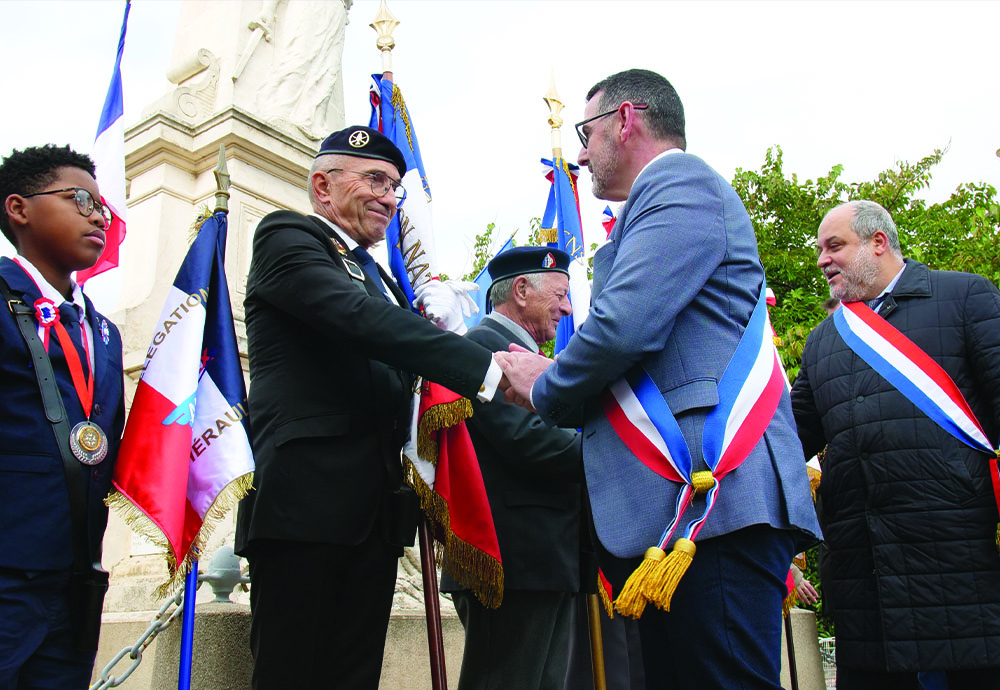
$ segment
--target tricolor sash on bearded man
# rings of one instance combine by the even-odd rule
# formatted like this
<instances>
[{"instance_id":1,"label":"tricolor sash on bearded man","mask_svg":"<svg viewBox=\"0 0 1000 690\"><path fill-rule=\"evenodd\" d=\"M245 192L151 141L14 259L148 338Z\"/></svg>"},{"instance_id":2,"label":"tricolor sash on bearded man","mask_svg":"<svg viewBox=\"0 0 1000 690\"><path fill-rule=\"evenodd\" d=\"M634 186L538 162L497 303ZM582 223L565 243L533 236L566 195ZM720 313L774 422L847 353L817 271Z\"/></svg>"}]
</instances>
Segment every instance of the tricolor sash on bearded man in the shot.
<instances>
[{"instance_id":1,"label":"tricolor sash on bearded man","mask_svg":"<svg viewBox=\"0 0 1000 690\"><path fill-rule=\"evenodd\" d=\"M131 527L164 549L171 579L159 589L165 595L196 562L217 521L246 494L251 485L254 468L246 406L246 393L224 268L227 221L225 213L216 213L205 220L172 285L153 336L125 429L113 479L114 492L107 501Z\"/></svg>"},{"instance_id":2,"label":"tricolor sash on bearded man","mask_svg":"<svg viewBox=\"0 0 1000 690\"><path fill-rule=\"evenodd\" d=\"M576 179L579 173L578 166L570 164L560 156L552 160L540 159L546 170L545 176L551 183L545 211L542 220L541 231L549 244L566 252L571 258L569 269L569 297L574 314L562 318L557 327L554 352L559 353L564 349L575 331L586 320L590 306L590 286L587 273Z\"/></svg>"},{"instance_id":3,"label":"tricolor sash on bearded man","mask_svg":"<svg viewBox=\"0 0 1000 690\"><path fill-rule=\"evenodd\" d=\"M762 280L759 297L747 327L718 385L719 402L708 414L704 423L702 451L708 470L694 471L690 450L669 407L645 369L639 364L602 394L602 406L613 428L637 459L660 476L683 485L678 493L674 515L657 544L647 550L642 563L629 578L615 602L616 609L622 614L638 618L649 601L667 612L677 584L690 564L695 552L694 540L714 507L723 478L742 463L761 439L779 403L785 382L773 341L766 306L766 286ZM706 495L706 506L701 516L689 523L668 556L665 550L680 525L684 513L697 495Z\"/></svg>"},{"instance_id":4,"label":"tricolor sash on bearded man","mask_svg":"<svg viewBox=\"0 0 1000 690\"><path fill-rule=\"evenodd\" d=\"M958 387L944 369L914 343L863 302L843 303L834 314L834 326L847 345L863 360L944 430L965 444L990 456L990 473L997 505L1000 512L1000 472L997 465L1000 454L987 437L982 426ZM998 525L998 548L1000 548L1000 525Z\"/></svg>"},{"instance_id":5,"label":"tricolor sash on bearded man","mask_svg":"<svg viewBox=\"0 0 1000 690\"><path fill-rule=\"evenodd\" d=\"M438 384L424 381L416 395L410 437L402 451L406 479L420 497L421 508L433 526L435 539L444 547L444 568L488 607L497 608L503 598L503 573L498 542L479 464L464 421L472 414L471 402ZM431 217L431 197L413 124L399 88L386 75L372 75L370 127L383 133L401 150L408 168L402 182L407 191L405 202L386 231L390 267L397 282L411 303L415 299L414 288L433 278L434 247Z\"/></svg>"}]
</instances>

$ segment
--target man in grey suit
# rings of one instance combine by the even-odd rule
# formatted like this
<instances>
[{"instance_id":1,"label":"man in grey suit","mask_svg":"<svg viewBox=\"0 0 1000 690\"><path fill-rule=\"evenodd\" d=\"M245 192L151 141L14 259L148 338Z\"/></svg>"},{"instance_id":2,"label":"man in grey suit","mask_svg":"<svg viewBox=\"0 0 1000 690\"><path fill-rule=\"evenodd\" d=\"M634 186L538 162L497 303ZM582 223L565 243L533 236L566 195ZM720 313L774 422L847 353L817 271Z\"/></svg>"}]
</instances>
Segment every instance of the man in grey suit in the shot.
<instances>
[{"instance_id":1,"label":"man in grey suit","mask_svg":"<svg viewBox=\"0 0 1000 690\"><path fill-rule=\"evenodd\" d=\"M548 426L534 414L498 398L488 403L472 402L474 413L466 425L482 472L503 561L504 575L503 601L497 610L488 608L447 574L442 576L441 590L451 592L466 634L459 690L488 690L513 687L522 690L563 690L567 669L574 599L581 586L581 511L583 480L579 433ZM539 347L554 338L558 322L573 311L568 298L570 257L564 252L550 247L517 247L495 257L487 267L493 282L487 294L495 309L465 336L492 351L505 351L512 342L537 352ZM586 584L592 588L597 576L591 553Z\"/></svg>"},{"instance_id":2,"label":"man in grey suit","mask_svg":"<svg viewBox=\"0 0 1000 690\"><path fill-rule=\"evenodd\" d=\"M505 396L536 410L551 425L582 417L584 462L601 564L617 595L648 547L657 545L674 515L678 493L683 486L641 459L623 442L605 411L603 392L626 375L644 370L671 412L696 472L706 470L702 440L707 415L727 393L719 384L763 291L763 275L750 218L732 187L703 161L686 152L683 108L673 87L662 76L645 70L628 70L597 83L588 94L584 120L576 126L583 145L578 162L591 171L595 196L625 203L608 242L595 255L591 313L555 362L527 353L512 353L500 362L512 384ZM647 688L779 688L781 605L792 555L814 543L819 535L802 452L795 433L787 391L781 388L776 410L745 459L720 482L713 509L697 536L697 553L677 587L668 612L648 605L639 621ZM682 531L706 512L706 496L699 493L679 518L680 528L664 546L668 552Z\"/></svg>"}]
</instances>

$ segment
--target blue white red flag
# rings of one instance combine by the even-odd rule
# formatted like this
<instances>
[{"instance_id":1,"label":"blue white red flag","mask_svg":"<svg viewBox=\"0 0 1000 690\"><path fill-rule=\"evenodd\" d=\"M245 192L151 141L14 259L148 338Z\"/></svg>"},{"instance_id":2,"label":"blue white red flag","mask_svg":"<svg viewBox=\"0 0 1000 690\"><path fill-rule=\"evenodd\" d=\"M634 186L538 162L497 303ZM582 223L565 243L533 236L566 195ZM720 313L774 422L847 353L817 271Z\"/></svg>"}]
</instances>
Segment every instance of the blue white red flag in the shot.
<instances>
[{"instance_id":1,"label":"blue white red flag","mask_svg":"<svg viewBox=\"0 0 1000 690\"><path fill-rule=\"evenodd\" d=\"M113 72L97 130L92 158L96 166L96 178L102 193L102 202L111 209L113 218L106 232L104 252L93 267L77 272L76 281L81 285L98 275L119 267L119 247L126 234L126 223L123 94L121 70L130 4L126 2ZM88 293L104 311L112 311L117 300L117 284L111 286L112 278L109 274L100 281L108 288L95 290L93 283Z\"/></svg>"},{"instance_id":2,"label":"blue white red flag","mask_svg":"<svg viewBox=\"0 0 1000 690\"><path fill-rule=\"evenodd\" d=\"M197 558L215 523L246 494L251 484L253 467L245 388L224 267L227 221L225 213L216 213L204 222L181 267L169 293L147 355L124 434L113 480L115 492L107 501L137 530L165 549L171 578L164 588L171 588Z\"/></svg>"},{"instance_id":3,"label":"blue white red flag","mask_svg":"<svg viewBox=\"0 0 1000 690\"><path fill-rule=\"evenodd\" d=\"M576 179L580 169L560 157L553 160L541 159L546 171L546 177L552 184L541 226L543 230L555 230L556 241L548 243L568 253L571 259L569 270L570 277L569 296L573 309L573 314L560 320L557 330L554 352L558 353L565 347L575 330L586 320L590 306L590 288L588 280Z\"/></svg>"},{"instance_id":4,"label":"blue white red flag","mask_svg":"<svg viewBox=\"0 0 1000 690\"><path fill-rule=\"evenodd\" d=\"M399 87L383 75L373 74L370 89L371 114L369 126L381 132L392 141L403 154L407 168L402 183L407 192L405 199L386 231L387 250L390 269L411 305L415 298L414 289L434 276L431 269L435 262L431 207L431 194L423 164L415 129Z\"/></svg>"},{"instance_id":5,"label":"blue white red flag","mask_svg":"<svg viewBox=\"0 0 1000 690\"><path fill-rule=\"evenodd\" d=\"M475 300L478 309L478 313L464 317L467 328L471 328L477 325L487 313L486 296L488 290L491 284L491 277L488 272L487 267L482 268L473 281L480 287L478 291L470 293L470 297ZM494 258L513 247L513 236L508 239L494 255Z\"/></svg>"},{"instance_id":6,"label":"blue white red flag","mask_svg":"<svg viewBox=\"0 0 1000 690\"><path fill-rule=\"evenodd\" d=\"M438 384L424 383L415 398L410 437L402 451L407 480L420 496L422 510L435 528L435 536L444 547L447 558L445 567L487 605L494 608L502 601L503 576L496 536L480 470L464 421L472 412L470 403ZM416 290L425 282L433 279L435 262L430 193L415 130L400 89L384 75L374 74L370 88L371 117L369 126L381 132L392 141L403 154L407 168L402 183L408 193L386 232L390 270L412 306ZM464 323L460 321L451 328L458 330Z\"/></svg>"},{"instance_id":7,"label":"blue white red flag","mask_svg":"<svg viewBox=\"0 0 1000 690\"><path fill-rule=\"evenodd\" d=\"M609 237L613 229L616 219L610 206L606 206L602 215L602 226L606 232L606 236Z\"/></svg>"}]
</instances>

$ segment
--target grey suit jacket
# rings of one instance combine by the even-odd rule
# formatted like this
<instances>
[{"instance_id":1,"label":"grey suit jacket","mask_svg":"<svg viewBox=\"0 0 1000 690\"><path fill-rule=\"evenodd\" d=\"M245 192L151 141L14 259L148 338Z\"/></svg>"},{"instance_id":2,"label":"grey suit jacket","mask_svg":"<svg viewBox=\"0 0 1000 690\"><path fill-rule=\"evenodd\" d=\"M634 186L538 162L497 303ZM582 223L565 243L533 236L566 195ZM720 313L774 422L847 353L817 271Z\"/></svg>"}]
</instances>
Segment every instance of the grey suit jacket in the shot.
<instances>
[{"instance_id":1,"label":"grey suit jacket","mask_svg":"<svg viewBox=\"0 0 1000 690\"><path fill-rule=\"evenodd\" d=\"M698 157L680 152L659 158L637 177L608 243L595 254L591 313L552 367L536 381L531 396L543 420L557 424L584 400L584 463L597 534L607 549L617 557L635 557L656 543L672 517L679 484L664 479L642 464L619 439L599 405L602 391L638 363L645 367L675 416L690 449L695 471L707 469L702 456L702 429L707 412L718 402L718 383L744 331L759 294L763 276L752 226L742 202L728 183ZM698 536L703 539L759 523L799 531L801 548L814 542L820 532L811 500L806 471L786 391L766 432L745 462L723 480L715 508ZM684 516L684 524L701 514L705 503L700 497Z\"/></svg>"}]
</instances>

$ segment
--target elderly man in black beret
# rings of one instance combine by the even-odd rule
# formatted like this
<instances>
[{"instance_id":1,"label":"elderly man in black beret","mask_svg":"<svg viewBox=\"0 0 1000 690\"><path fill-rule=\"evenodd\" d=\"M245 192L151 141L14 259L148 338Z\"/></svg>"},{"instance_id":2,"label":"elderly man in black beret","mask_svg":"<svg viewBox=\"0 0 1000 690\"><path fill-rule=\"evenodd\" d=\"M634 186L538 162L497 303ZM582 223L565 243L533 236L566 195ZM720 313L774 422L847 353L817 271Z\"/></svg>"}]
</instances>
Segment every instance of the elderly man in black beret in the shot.
<instances>
[{"instance_id":1,"label":"elderly man in black beret","mask_svg":"<svg viewBox=\"0 0 1000 690\"><path fill-rule=\"evenodd\" d=\"M474 414L466 423L483 475L503 561L505 594L498 609L488 609L451 577L443 575L441 590L453 592L454 603L467 633L458 690L486 690L494 688L516 688L520 690L563 690L567 670L574 601L584 579L589 587L596 582L596 562L581 576L581 534L582 464L579 434L573 431L546 426L538 416L498 397L489 403L473 401ZM465 336L493 351L505 351L512 343L534 351L554 337L559 320L573 312L568 298L568 254L550 247L519 247L498 255L487 267L493 281L487 296L496 308Z\"/></svg>"},{"instance_id":2,"label":"elderly man in black beret","mask_svg":"<svg viewBox=\"0 0 1000 690\"><path fill-rule=\"evenodd\" d=\"M414 375L421 375L465 396L490 400L502 376L489 349L441 329L410 311L402 292L366 251L381 239L405 195L400 181L407 168L402 154L388 139L373 129L354 125L326 138L309 172L308 188L313 214L277 211L262 219L255 232L245 303L250 376L249 407L256 464L254 490L239 508L236 551L250 560L254 688L377 688L401 547L414 543L417 510L415 496L404 486L399 454L408 429Z\"/></svg>"}]
</instances>

